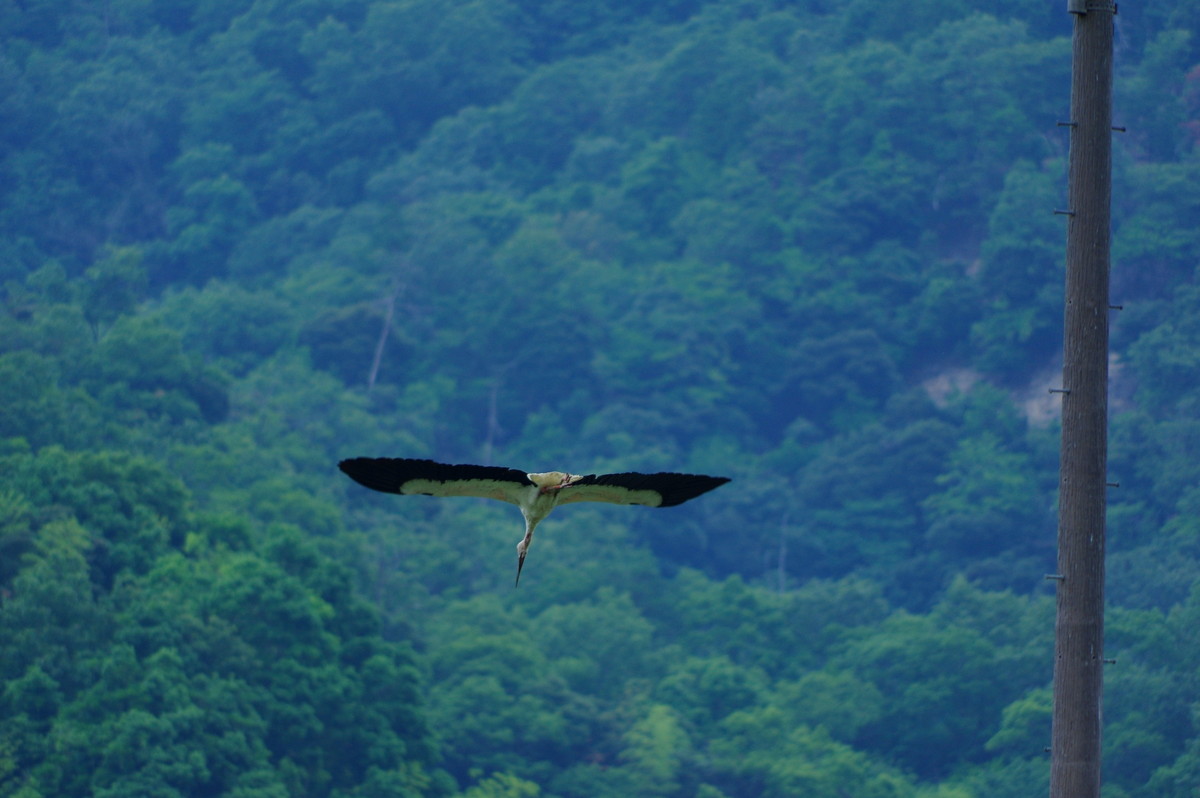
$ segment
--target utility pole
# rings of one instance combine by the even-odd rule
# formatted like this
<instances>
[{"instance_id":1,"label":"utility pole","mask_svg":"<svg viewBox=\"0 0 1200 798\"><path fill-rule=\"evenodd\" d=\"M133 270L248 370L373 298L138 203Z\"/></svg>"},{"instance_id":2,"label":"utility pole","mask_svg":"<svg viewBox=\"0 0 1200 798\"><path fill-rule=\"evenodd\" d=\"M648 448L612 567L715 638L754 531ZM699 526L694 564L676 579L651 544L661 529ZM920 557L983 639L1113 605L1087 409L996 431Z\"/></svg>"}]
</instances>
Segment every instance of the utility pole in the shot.
<instances>
[{"instance_id":1,"label":"utility pole","mask_svg":"<svg viewBox=\"0 0 1200 798\"><path fill-rule=\"evenodd\" d=\"M1102 696L1104 657L1105 521L1107 477L1107 420L1113 39L1115 4L1112 0L1067 0L1074 22L1070 130L1063 371L1058 544L1057 601L1055 636L1054 693L1050 798L1098 798L1100 793Z\"/></svg>"}]
</instances>

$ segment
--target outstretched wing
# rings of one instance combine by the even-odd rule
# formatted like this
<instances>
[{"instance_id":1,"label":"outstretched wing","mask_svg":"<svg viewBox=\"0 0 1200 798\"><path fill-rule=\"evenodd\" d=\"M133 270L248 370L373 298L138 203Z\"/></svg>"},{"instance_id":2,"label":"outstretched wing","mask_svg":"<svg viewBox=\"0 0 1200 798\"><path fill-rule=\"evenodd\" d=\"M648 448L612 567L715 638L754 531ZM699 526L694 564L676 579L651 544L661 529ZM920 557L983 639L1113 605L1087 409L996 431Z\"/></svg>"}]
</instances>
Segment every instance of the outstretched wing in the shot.
<instances>
[{"instance_id":1,"label":"outstretched wing","mask_svg":"<svg viewBox=\"0 0 1200 798\"><path fill-rule=\"evenodd\" d=\"M392 458L359 458L341 460L338 468L358 483L374 490L405 495L418 494L437 496L459 496L497 499L519 505L522 489L533 485L524 472L514 469L490 466L441 464L432 460Z\"/></svg>"},{"instance_id":2,"label":"outstretched wing","mask_svg":"<svg viewBox=\"0 0 1200 798\"><path fill-rule=\"evenodd\" d=\"M623 473L587 476L562 489L558 503L565 504L574 502L589 501L662 507L674 506L683 503L730 481L724 477L661 472L652 474L632 473Z\"/></svg>"}]
</instances>

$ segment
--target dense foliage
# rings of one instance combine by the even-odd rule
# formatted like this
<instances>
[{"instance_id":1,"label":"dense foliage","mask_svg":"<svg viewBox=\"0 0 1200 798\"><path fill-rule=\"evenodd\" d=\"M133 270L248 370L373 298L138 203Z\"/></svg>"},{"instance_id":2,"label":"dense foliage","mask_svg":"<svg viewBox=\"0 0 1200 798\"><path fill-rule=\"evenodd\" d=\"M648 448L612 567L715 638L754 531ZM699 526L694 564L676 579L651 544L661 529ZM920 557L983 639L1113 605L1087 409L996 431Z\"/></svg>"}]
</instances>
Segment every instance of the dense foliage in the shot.
<instances>
[{"instance_id":1,"label":"dense foliage","mask_svg":"<svg viewBox=\"0 0 1200 798\"><path fill-rule=\"evenodd\" d=\"M1052 649L1057 428L1053 395L1060 359L1064 173L1071 20L1058 3L683 0L586 4L522 0L0 0L0 796L58 796L401 796L1021 798L1046 792ZM1114 291L1110 534L1105 796L1186 798L1200 779L1200 190L1200 5L1122 3L1118 31ZM336 460L355 455L419 456L545 470L687 470L733 476L732 485L675 511L571 506L544 524L518 591L511 588L520 521L511 507L373 495L337 474Z\"/></svg>"}]
</instances>

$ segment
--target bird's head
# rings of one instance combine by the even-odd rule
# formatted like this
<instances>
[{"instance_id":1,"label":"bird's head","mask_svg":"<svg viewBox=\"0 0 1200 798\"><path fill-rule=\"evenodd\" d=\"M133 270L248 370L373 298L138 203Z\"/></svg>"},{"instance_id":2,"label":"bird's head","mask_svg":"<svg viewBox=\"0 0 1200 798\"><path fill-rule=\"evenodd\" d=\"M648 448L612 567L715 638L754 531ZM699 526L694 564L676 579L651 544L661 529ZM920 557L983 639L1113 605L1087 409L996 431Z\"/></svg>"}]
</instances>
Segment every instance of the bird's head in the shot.
<instances>
[{"instance_id":1,"label":"bird's head","mask_svg":"<svg viewBox=\"0 0 1200 798\"><path fill-rule=\"evenodd\" d=\"M580 480L582 476L559 471L540 473L530 473L526 476L539 488L539 492L544 493L553 490L560 489Z\"/></svg>"}]
</instances>

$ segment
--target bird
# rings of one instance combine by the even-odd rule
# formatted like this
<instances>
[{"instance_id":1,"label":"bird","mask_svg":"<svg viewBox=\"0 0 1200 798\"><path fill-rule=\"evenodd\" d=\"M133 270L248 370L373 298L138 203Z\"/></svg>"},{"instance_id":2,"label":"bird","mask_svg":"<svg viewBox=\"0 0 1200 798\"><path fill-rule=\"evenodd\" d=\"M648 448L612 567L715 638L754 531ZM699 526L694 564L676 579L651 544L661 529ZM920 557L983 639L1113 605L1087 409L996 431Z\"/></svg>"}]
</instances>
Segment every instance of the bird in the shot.
<instances>
[{"instance_id":1,"label":"bird","mask_svg":"<svg viewBox=\"0 0 1200 798\"><path fill-rule=\"evenodd\" d=\"M518 562L515 586L519 585L522 568L537 525L558 505L585 501L656 507L676 506L729 482L729 478L668 472L648 473L627 472L623 473L578 475L560 471L533 473L511 468L463 464L452 465L425 459L356 457L339 461L340 470L360 485L385 493L447 497L477 497L501 500L519 506L525 521L525 535L517 544Z\"/></svg>"}]
</instances>

